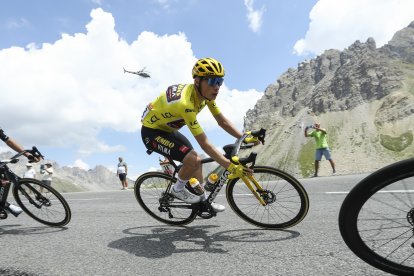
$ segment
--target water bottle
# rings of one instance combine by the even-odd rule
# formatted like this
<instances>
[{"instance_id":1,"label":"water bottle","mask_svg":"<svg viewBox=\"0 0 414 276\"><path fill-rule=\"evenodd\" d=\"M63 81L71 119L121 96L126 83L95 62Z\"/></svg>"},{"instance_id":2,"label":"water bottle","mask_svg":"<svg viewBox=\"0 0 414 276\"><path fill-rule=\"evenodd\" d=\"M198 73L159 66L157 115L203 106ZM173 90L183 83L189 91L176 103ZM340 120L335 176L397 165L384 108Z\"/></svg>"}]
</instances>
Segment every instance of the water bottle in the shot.
<instances>
[{"instance_id":1,"label":"water bottle","mask_svg":"<svg viewBox=\"0 0 414 276\"><path fill-rule=\"evenodd\" d=\"M214 188L218 178L218 175L214 173L210 174L204 186L204 189L207 191L212 191Z\"/></svg>"},{"instance_id":2,"label":"water bottle","mask_svg":"<svg viewBox=\"0 0 414 276\"><path fill-rule=\"evenodd\" d=\"M204 190L202 186L200 185L199 181L195 178L191 178L189 181L189 182L191 186L195 192L195 194L199 195L203 195L204 194Z\"/></svg>"}]
</instances>

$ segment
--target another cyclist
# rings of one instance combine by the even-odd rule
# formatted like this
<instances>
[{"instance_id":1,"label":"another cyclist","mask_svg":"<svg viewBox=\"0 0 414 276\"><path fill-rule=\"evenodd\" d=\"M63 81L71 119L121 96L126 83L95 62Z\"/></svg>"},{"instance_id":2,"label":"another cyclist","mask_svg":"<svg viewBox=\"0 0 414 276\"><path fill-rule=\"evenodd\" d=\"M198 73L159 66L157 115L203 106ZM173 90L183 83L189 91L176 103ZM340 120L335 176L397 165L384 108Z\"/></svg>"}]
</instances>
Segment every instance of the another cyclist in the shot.
<instances>
[{"instance_id":1,"label":"another cyclist","mask_svg":"<svg viewBox=\"0 0 414 276\"><path fill-rule=\"evenodd\" d=\"M11 138L6 135L1 127L0 128L0 139L6 143L9 147L17 152L21 152L24 151L24 148ZM22 212L21 208L12 204L10 204L6 202L5 206L16 216L17 216ZM24 154L28 159L32 161L37 162L40 160L29 153L24 153ZM0 182L2 186L9 184L8 180L2 179L0 177Z\"/></svg>"},{"instance_id":2,"label":"another cyclist","mask_svg":"<svg viewBox=\"0 0 414 276\"><path fill-rule=\"evenodd\" d=\"M192 70L194 84L179 84L170 86L153 101L148 105L143 114L141 135L146 148L183 163L183 165L178 173L177 181L172 188L172 193L175 197L188 203L195 203L205 199L204 195L199 196L192 193L184 187L191 177L196 177L201 184L203 180L201 158L197 153L188 139L178 131L185 124L189 129L202 149L219 164L233 173L241 176L252 172L243 166L233 164L223 156L209 140L197 120L197 114L207 105L210 111L220 127L236 138L243 136L221 112L215 102L224 79L224 68L220 62L212 58L202 58L197 61ZM225 207L216 203L212 203L212 208L217 212L225 211Z\"/></svg>"}]
</instances>

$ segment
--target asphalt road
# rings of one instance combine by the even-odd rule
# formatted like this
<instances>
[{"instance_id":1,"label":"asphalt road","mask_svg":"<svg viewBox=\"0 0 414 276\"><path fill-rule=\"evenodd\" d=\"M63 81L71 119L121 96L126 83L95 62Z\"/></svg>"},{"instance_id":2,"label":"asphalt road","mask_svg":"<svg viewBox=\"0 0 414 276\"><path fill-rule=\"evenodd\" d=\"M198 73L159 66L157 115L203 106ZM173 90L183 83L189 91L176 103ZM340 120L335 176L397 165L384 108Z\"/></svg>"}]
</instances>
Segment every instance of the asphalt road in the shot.
<instances>
[{"instance_id":1,"label":"asphalt road","mask_svg":"<svg viewBox=\"0 0 414 276\"><path fill-rule=\"evenodd\" d=\"M160 224L144 212L136 201L132 190L95 193L79 193L63 194L72 208L72 221L64 228L51 228L38 223L25 214L0 221L0 275L180 275L388 275L363 262L352 253L341 239L337 223L339 208L347 192L364 176L346 176L324 177L305 180L301 180L310 195L310 210L304 221L290 229L282 231L263 230L243 221L231 210L226 201L223 190L219 196L217 202L225 205L228 210L209 220L197 219L186 227L174 227Z\"/></svg>"}]
</instances>

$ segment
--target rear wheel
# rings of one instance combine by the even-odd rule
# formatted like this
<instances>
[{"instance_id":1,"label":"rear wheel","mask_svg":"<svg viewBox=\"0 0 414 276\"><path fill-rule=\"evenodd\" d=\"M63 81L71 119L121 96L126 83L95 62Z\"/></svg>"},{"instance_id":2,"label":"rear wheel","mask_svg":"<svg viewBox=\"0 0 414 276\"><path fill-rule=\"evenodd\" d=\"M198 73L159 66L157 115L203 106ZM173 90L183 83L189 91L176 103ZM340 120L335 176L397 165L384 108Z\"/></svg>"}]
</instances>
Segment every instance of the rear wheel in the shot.
<instances>
[{"instance_id":1,"label":"rear wheel","mask_svg":"<svg viewBox=\"0 0 414 276\"><path fill-rule=\"evenodd\" d=\"M283 229L294 226L305 218L309 208L309 201L308 196L304 188L295 178L280 170L270 167L259 166L253 168L254 172L254 177L265 191L260 196L266 203L265 207L260 203L241 179L234 179L229 181L226 191L228 202L231 207L241 218L250 223L260 227L272 229Z\"/></svg>"},{"instance_id":2,"label":"rear wheel","mask_svg":"<svg viewBox=\"0 0 414 276\"><path fill-rule=\"evenodd\" d=\"M179 200L169 193L172 183L176 181L172 176L164 173L156 172L150 172L142 175L136 180L134 188L135 196L138 202L145 211L154 218L164 223L174 225L184 225L190 223L195 219L197 212L193 205L184 202Z\"/></svg>"},{"instance_id":3,"label":"rear wheel","mask_svg":"<svg viewBox=\"0 0 414 276\"><path fill-rule=\"evenodd\" d=\"M39 222L49 226L60 227L68 224L71 218L71 211L68 204L61 194L51 187L42 183L42 182L35 179L25 178L19 180L18 185L13 186L13 195L18 205L31 217Z\"/></svg>"}]
</instances>

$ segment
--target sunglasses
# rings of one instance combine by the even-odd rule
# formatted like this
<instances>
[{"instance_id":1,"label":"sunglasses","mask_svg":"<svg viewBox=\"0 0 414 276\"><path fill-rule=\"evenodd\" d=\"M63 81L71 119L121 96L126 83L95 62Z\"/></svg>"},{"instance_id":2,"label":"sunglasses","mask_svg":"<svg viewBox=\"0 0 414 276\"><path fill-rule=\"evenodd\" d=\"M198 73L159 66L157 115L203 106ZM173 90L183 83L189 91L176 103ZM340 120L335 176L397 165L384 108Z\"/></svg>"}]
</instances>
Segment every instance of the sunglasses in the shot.
<instances>
[{"instance_id":1,"label":"sunglasses","mask_svg":"<svg viewBox=\"0 0 414 276\"><path fill-rule=\"evenodd\" d=\"M210 78L204 78L206 79L209 86L213 86L213 87L217 85L220 86L223 84L224 80L224 78L220 77L214 77Z\"/></svg>"}]
</instances>

